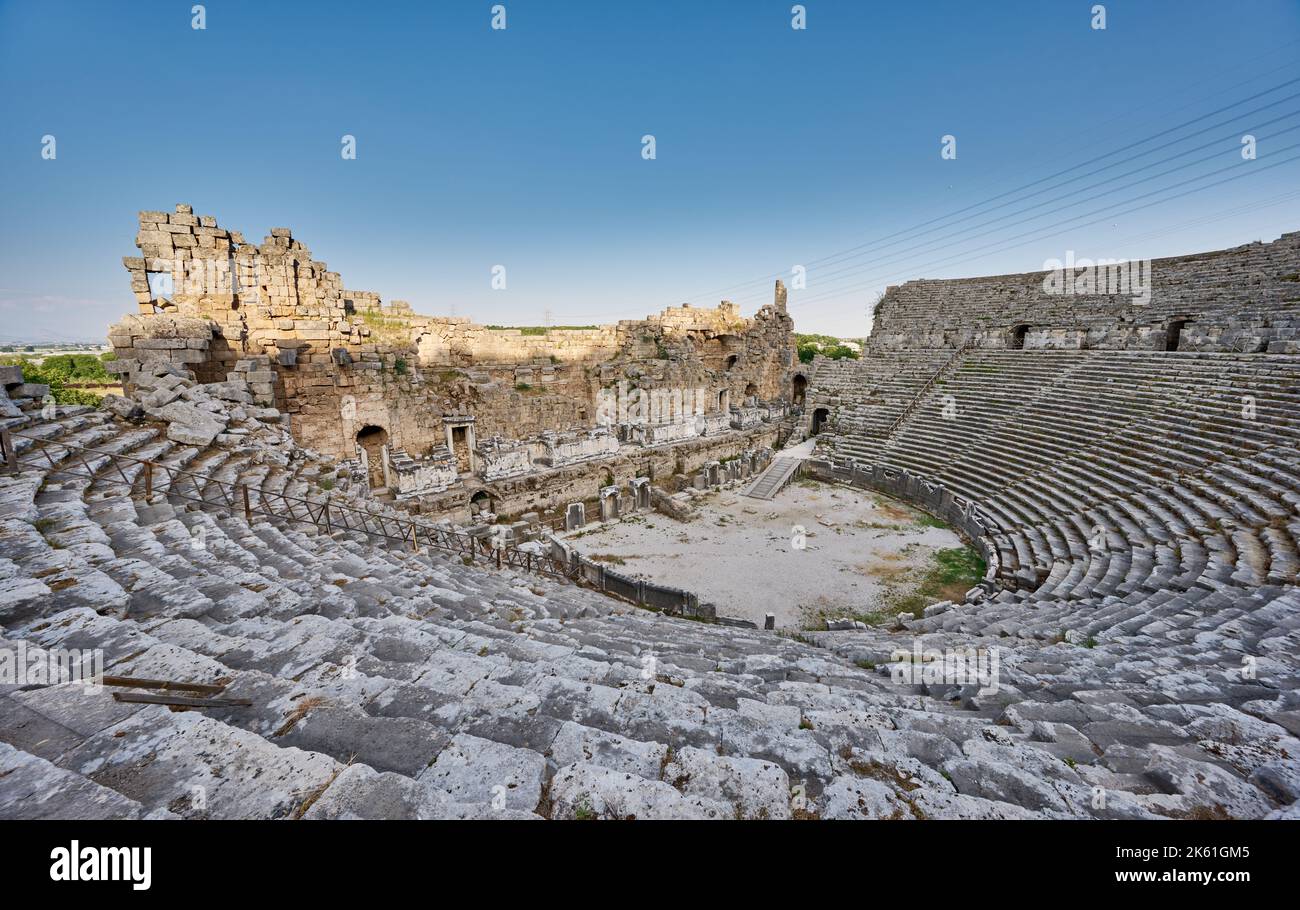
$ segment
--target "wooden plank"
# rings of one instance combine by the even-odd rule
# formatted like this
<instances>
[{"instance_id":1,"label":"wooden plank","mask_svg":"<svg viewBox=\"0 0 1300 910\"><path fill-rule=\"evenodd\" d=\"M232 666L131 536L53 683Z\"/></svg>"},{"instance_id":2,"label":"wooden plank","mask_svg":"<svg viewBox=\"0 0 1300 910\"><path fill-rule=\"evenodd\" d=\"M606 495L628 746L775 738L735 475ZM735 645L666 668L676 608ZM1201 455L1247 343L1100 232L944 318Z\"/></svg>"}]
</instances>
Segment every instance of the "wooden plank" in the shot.
<instances>
[{"instance_id":1,"label":"wooden plank","mask_svg":"<svg viewBox=\"0 0 1300 910\"><path fill-rule=\"evenodd\" d=\"M113 697L117 702L156 704L199 708L218 707L251 707L252 701L245 699L215 698L197 698L178 695L160 695L133 692L125 693L114 692Z\"/></svg>"},{"instance_id":2,"label":"wooden plank","mask_svg":"<svg viewBox=\"0 0 1300 910\"><path fill-rule=\"evenodd\" d=\"M176 690L197 692L215 695L224 690L225 686L139 678L111 676L103 676L102 683L107 686L164 690Z\"/></svg>"}]
</instances>

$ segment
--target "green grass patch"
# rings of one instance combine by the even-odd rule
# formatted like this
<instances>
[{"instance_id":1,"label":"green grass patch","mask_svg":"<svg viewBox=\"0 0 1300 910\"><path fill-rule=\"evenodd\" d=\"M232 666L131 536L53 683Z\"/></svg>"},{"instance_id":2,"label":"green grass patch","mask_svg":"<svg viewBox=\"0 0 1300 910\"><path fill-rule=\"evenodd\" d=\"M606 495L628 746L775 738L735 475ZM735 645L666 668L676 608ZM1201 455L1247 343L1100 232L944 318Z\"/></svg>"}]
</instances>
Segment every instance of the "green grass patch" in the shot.
<instances>
[{"instance_id":1,"label":"green grass patch","mask_svg":"<svg viewBox=\"0 0 1300 910\"><path fill-rule=\"evenodd\" d=\"M54 364L36 364L21 357L11 358L0 358L0 364L21 366L25 383L48 385L54 401L59 404L98 407L102 400L102 395L89 390L69 387L72 383L81 382L97 383L101 381L97 376L73 375L79 373L94 372L95 368L85 368L68 365L71 361L57 357L46 358ZM117 379L104 372L104 384L116 383ZM102 363L96 358L91 357L98 365L102 373ZM85 362L79 359L74 362L84 366ZM90 355L76 355L80 357Z\"/></svg>"},{"instance_id":2,"label":"green grass patch","mask_svg":"<svg viewBox=\"0 0 1300 910\"><path fill-rule=\"evenodd\" d=\"M888 587L881 607L874 611L853 617L869 625L878 626L892 622L899 613L911 613L919 617L926 607L944 601L960 602L967 591L983 579L987 566L975 551L966 546L939 550L933 553L930 567L924 571L915 586L909 586L906 582Z\"/></svg>"},{"instance_id":3,"label":"green grass patch","mask_svg":"<svg viewBox=\"0 0 1300 910\"><path fill-rule=\"evenodd\" d=\"M401 317L387 316L376 310L364 310L359 314L363 323L373 331L382 334L398 333L409 329L409 322Z\"/></svg>"},{"instance_id":4,"label":"green grass patch","mask_svg":"<svg viewBox=\"0 0 1300 910\"><path fill-rule=\"evenodd\" d=\"M917 520L917 526L929 528L950 529L950 525L940 519L923 512Z\"/></svg>"},{"instance_id":5,"label":"green grass patch","mask_svg":"<svg viewBox=\"0 0 1300 910\"><path fill-rule=\"evenodd\" d=\"M595 330L599 326L593 325L532 326L515 326L489 325L485 328L494 331L517 331L526 336L544 336L553 331L584 331Z\"/></svg>"}]
</instances>

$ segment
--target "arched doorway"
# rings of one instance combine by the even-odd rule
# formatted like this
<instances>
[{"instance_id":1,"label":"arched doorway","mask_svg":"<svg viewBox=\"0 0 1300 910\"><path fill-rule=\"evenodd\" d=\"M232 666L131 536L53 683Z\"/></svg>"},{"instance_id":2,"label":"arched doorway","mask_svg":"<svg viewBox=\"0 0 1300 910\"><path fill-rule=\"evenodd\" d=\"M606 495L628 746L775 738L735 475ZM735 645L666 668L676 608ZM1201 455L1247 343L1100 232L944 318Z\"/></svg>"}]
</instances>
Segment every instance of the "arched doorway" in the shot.
<instances>
[{"instance_id":1,"label":"arched doorway","mask_svg":"<svg viewBox=\"0 0 1300 910\"><path fill-rule=\"evenodd\" d=\"M792 404L797 407L802 407L805 402L806 392L808 381L802 374L798 374L793 377L792 386Z\"/></svg>"},{"instance_id":2,"label":"arched doorway","mask_svg":"<svg viewBox=\"0 0 1300 910\"><path fill-rule=\"evenodd\" d=\"M744 395L747 405L752 405L758 394L757 386L753 383L750 383L745 386Z\"/></svg>"},{"instance_id":3,"label":"arched doorway","mask_svg":"<svg viewBox=\"0 0 1300 910\"><path fill-rule=\"evenodd\" d=\"M471 495L469 504L470 512L472 517L480 515L482 513L489 513L493 511L492 500L490 494L484 490L480 490Z\"/></svg>"},{"instance_id":4,"label":"arched doorway","mask_svg":"<svg viewBox=\"0 0 1300 910\"><path fill-rule=\"evenodd\" d=\"M374 489L384 488L385 484L383 451L388 442L388 433L382 428L371 424L362 428L356 435L356 443L360 450L364 453L367 470L369 488Z\"/></svg>"},{"instance_id":5,"label":"arched doorway","mask_svg":"<svg viewBox=\"0 0 1300 910\"><path fill-rule=\"evenodd\" d=\"M725 369L728 371L732 370L738 362L738 354L731 354L726 358Z\"/></svg>"},{"instance_id":6,"label":"arched doorway","mask_svg":"<svg viewBox=\"0 0 1300 910\"><path fill-rule=\"evenodd\" d=\"M1013 330L1010 347L1014 350L1024 350L1026 338L1029 328L1027 324L1017 325Z\"/></svg>"},{"instance_id":7,"label":"arched doorway","mask_svg":"<svg viewBox=\"0 0 1300 910\"><path fill-rule=\"evenodd\" d=\"M730 407L730 389L722 389L718 395L718 409L723 413L729 413Z\"/></svg>"},{"instance_id":8,"label":"arched doorway","mask_svg":"<svg viewBox=\"0 0 1300 910\"><path fill-rule=\"evenodd\" d=\"M829 412L827 408L817 408L813 414L811 428L811 435L818 435L829 418Z\"/></svg>"}]
</instances>

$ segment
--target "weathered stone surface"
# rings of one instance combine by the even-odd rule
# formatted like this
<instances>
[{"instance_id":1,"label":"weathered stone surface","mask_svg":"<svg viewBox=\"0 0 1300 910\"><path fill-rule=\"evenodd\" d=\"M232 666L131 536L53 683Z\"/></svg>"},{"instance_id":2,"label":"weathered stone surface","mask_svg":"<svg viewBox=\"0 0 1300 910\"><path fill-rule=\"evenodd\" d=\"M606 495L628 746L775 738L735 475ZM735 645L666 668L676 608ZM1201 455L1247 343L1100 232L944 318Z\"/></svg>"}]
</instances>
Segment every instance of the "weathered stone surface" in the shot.
<instances>
[{"instance_id":1,"label":"weathered stone surface","mask_svg":"<svg viewBox=\"0 0 1300 910\"><path fill-rule=\"evenodd\" d=\"M225 429L226 423L211 412L192 405L175 401L157 410L156 417L170 423L167 432L168 438L176 442L192 445L205 446L211 444L218 434Z\"/></svg>"},{"instance_id":2,"label":"weathered stone surface","mask_svg":"<svg viewBox=\"0 0 1300 910\"><path fill-rule=\"evenodd\" d=\"M419 781L447 792L453 802L489 804L497 808L532 812L540 801L546 761L535 752L501 744L474 736L459 733L439 754L435 762L419 775Z\"/></svg>"},{"instance_id":3,"label":"weathered stone surface","mask_svg":"<svg viewBox=\"0 0 1300 910\"><path fill-rule=\"evenodd\" d=\"M84 820L105 819L136 819L144 814L139 804L106 787L101 786L62 769L47 761L16 749L0 741L0 819Z\"/></svg>"},{"instance_id":4,"label":"weathered stone surface","mask_svg":"<svg viewBox=\"0 0 1300 910\"><path fill-rule=\"evenodd\" d=\"M725 807L699 799L690 799L666 783L594 765L581 763L559 768L551 782L552 819L611 819L616 820L653 819L690 819L697 820L725 818Z\"/></svg>"},{"instance_id":5,"label":"weathered stone surface","mask_svg":"<svg viewBox=\"0 0 1300 910\"><path fill-rule=\"evenodd\" d=\"M736 817L754 819L785 819L790 817L790 783L786 772L774 763L750 758L722 756L692 747L685 747L673 752L672 760L663 767L662 777L688 797L693 796L734 807Z\"/></svg>"},{"instance_id":6,"label":"weathered stone surface","mask_svg":"<svg viewBox=\"0 0 1300 910\"><path fill-rule=\"evenodd\" d=\"M126 419L138 419L144 416L143 406L133 400L114 394L107 394L102 400L102 406L119 417Z\"/></svg>"},{"instance_id":7,"label":"weathered stone surface","mask_svg":"<svg viewBox=\"0 0 1300 910\"><path fill-rule=\"evenodd\" d=\"M1188 759L1169 747L1156 745L1150 748L1151 755L1145 774L1166 793L1183 795L1191 811L1201 810L1211 813L1222 813L1232 818L1258 818L1267 815L1273 809L1259 790L1214 764Z\"/></svg>"}]
</instances>

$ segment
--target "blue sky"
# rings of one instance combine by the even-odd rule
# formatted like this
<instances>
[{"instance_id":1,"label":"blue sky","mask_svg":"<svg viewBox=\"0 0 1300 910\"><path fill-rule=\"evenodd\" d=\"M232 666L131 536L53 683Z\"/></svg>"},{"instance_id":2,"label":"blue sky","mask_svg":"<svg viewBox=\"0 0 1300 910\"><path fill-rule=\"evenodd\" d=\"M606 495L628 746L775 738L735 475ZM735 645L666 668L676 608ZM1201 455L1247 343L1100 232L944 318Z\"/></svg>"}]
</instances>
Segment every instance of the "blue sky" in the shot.
<instances>
[{"instance_id":1,"label":"blue sky","mask_svg":"<svg viewBox=\"0 0 1300 910\"><path fill-rule=\"evenodd\" d=\"M120 258L133 253L136 212L184 202L253 240L286 225L353 288L410 301L419 313L469 316L485 324L586 324L643 316L668 305L735 299L747 314L769 299L772 278L808 263L808 289L790 296L798 330L865 335L868 304L884 286L906 280L1031 270L1064 255L1154 257L1231 246L1300 227L1300 141L1300 79L1300 4L1294 0L1112 0L1104 32L1090 28L1092 0L849 2L807 0L807 30L792 30L789 0L505 0L507 29L493 31L490 2L207 2L205 31L191 29L191 2L0 2L0 340L91 340L135 305ZM1085 167L1080 164L1189 121L1195 123ZM1242 161L1238 134L1259 136L1258 160ZM344 133L357 137L357 160L339 156ZM1236 179L1167 202L1161 197L1231 177ZM943 135L957 137L957 160L939 156ZM491 289L491 268L506 265L507 290ZM40 158L45 134L57 137L57 159ZM656 160L640 156L645 133L656 136Z\"/></svg>"}]
</instances>

